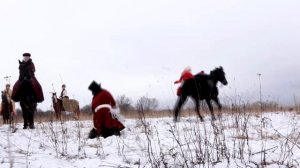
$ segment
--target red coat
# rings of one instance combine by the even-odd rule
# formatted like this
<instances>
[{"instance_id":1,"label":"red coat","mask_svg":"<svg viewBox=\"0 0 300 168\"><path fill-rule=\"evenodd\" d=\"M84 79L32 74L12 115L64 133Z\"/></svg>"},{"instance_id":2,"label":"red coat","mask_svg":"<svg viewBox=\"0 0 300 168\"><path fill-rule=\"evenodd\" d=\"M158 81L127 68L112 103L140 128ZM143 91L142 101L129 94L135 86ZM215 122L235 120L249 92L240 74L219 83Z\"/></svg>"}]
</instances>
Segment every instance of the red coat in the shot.
<instances>
[{"instance_id":1,"label":"red coat","mask_svg":"<svg viewBox=\"0 0 300 168\"><path fill-rule=\"evenodd\" d=\"M112 117L112 115L109 108L106 107L98 109L97 107L100 105L109 105L113 108L117 107L116 106L116 103L114 99L110 93L106 90L103 90L93 97L92 104L92 109L94 113L93 119L94 125L94 127L97 131L98 135L102 136L105 138L112 135L116 135L113 133L116 131L118 132L124 129L125 127L120 121Z\"/></svg>"},{"instance_id":2,"label":"red coat","mask_svg":"<svg viewBox=\"0 0 300 168\"><path fill-rule=\"evenodd\" d=\"M180 79L174 82L176 84L189 79L194 78L194 75L189 71L183 71L181 75Z\"/></svg>"}]
</instances>

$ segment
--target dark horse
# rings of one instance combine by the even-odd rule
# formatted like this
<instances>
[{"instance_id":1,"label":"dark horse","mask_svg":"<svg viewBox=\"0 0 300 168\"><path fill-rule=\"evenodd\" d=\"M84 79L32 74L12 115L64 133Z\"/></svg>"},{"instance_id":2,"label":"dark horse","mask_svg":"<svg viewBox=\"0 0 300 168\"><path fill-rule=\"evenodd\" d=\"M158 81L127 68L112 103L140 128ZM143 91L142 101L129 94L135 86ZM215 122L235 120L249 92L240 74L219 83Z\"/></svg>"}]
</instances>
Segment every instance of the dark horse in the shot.
<instances>
[{"instance_id":1,"label":"dark horse","mask_svg":"<svg viewBox=\"0 0 300 168\"><path fill-rule=\"evenodd\" d=\"M2 100L2 101L1 105L2 103L1 109L2 107L1 111L2 109L3 123L6 124L13 124L13 118L12 114L13 110L13 105L12 103L7 96L5 92L2 92L1 96Z\"/></svg>"},{"instance_id":2,"label":"dark horse","mask_svg":"<svg viewBox=\"0 0 300 168\"><path fill-rule=\"evenodd\" d=\"M19 60L20 65L19 68L19 79L15 84L13 88L12 97L12 99L16 102L20 102L20 105L22 110L24 122L24 126L23 129L27 129L28 125L30 129L34 129L35 128L34 123L34 115L36 112L37 103L43 101L44 99L42 89L39 83L35 77L34 74L35 69L33 64L30 59L30 61L28 62L20 62Z\"/></svg>"},{"instance_id":3,"label":"dark horse","mask_svg":"<svg viewBox=\"0 0 300 168\"><path fill-rule=\"evenodd\" d=\"M203 74L199 74L195 75L193 79L186 80L183 84L182 87L182 93L180 97L179 96L174 109L174 115L175 113L174 119L176 122L180 110L182 106L185 102L188 96L189 96L194 100L195 104L195 109L201 121L203 121L203 119L199 111L199 101L201 100L205 100L208 106L212 116L212 120L216 119L214 115L213 108L211 102L212 99L218 106L218 107L220 111L222 107L219 101L218 97L218 93L217 82L220 82L225 85L228 83L226 79L222 66L211 71L209 75Z\"/></svg>"},{"instance_id":4,"label":"dark horse","mask_svg":"<svg viewBox=\"0 0 300 168\"><path fill-rule=\"evenodd\" d=\"M22 83L20 90L20 105L23 113L24 125L23 129L25 129L29 126L30 129L34 129L34 115L36 112L37 103L35 97L35 96L32 85L31 85L30 81L26 80L25 79Z\"/></svg>"}]
</instances>

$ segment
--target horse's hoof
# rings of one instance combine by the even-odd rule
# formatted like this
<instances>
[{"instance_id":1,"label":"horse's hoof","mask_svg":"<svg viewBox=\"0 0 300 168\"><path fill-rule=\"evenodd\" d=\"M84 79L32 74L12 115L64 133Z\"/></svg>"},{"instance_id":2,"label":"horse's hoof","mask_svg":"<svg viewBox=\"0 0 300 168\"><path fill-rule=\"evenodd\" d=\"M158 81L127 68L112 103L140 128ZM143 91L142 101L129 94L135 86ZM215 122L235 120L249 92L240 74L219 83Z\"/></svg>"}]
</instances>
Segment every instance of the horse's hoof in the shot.
<instances>
[{"instance_id":1,"label":"horse's hoof","mask_svg":"<svg viewBox=\"0 0 300 168\"><path fill-rule=\"evenodd\" d=\"M212 121L215 121L217 119L214 117L213 116Z\"/></svg>"},{"instance_id":2,"label":"horse's hoof","mask_svg":"<svg viewBox=\"0 0 300 168\"><path fill-rule=\"evenodd\" d=\"M31 129L35 129L35 126L34 125L30 125L29 128Z\"/></svg>"}]
</instances>

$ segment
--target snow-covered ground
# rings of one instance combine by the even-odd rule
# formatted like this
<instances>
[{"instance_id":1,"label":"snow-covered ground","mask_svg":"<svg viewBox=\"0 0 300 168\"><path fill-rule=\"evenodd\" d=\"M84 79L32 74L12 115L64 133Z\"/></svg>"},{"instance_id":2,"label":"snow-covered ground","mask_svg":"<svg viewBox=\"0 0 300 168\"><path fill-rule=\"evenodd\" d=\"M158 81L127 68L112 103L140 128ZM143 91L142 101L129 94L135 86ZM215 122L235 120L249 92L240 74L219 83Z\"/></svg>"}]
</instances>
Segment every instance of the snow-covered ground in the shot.
<instances>
[{"instance_id":1,"label":"snow-covered ground","mask_svg":"<svg viewBox=\"0 0 300 168\"><path fill-rule=\"evenodd\" d=\"M175 124L172 118L140 119L127 119L125 122L126 128L122 133L122 137L117 137L113 136L105 139L101 138L95 139L86 139L87 135L92 126L92 121L70 121L62 123L58 122L54 122L36 123L36 129L32 130L23 130L21 122L17 124L18 129L15 133L11 133L9 125L0 125L0 168L12 167L21 168L25 167L36 168L46 168L50 167L61 168L80 167L78 168L109 167L208 167L259 167L262 163L266 165L265 167L300 167L300 125L299 121L300 117L296 113L290 112L269 112L262 115L245 113L223 115L219 120L212 122L210 116L206 116L204 122L200 122L195 116L185 118L181 117L179 122Z\"/></svg>"}]
</instances>

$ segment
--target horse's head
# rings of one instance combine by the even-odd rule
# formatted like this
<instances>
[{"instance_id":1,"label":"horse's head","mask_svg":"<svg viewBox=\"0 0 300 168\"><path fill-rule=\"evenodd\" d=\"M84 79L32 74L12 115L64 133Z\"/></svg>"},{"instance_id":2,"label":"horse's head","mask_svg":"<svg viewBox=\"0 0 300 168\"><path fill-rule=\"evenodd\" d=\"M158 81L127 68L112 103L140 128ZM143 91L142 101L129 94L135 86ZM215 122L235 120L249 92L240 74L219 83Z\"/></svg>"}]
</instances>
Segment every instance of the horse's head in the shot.
<instances>
[{"instance_id":1,"label":"horse's head","mask_svg":"<svg viewBox=\"0 0 300 168\"><path fill-rule=\"evenodd\" d=\"M5 101L7 97L4 91L1 92L1 97L2 101Z\"/></svg>"},{"instance_id":2,"label":"horse's head","mask_svg":"<svg viewBox=\"0 0 300 168\"><path fill-rule=\"evenodd\" d=\"M57 103L58 99L57 101L57 97L56 92L51 92L52 94L52 101L55 103Z\"/></svg>"},{"instance_id":3,"label":"horse's head","mask_svg":"<svg viewBox=\"0 0 300 168\"><path fill-rule=\"evenodd\" d=\"M216 70L211 71L211 75L218 81L220 81L223 85L227 85L228 84L227 80L225 76L225 73L222 66L219 66L221 67L214 69Z\"/></svg>"}]
</instances>

